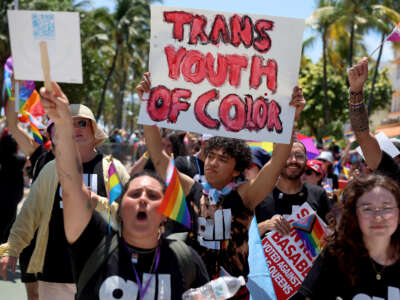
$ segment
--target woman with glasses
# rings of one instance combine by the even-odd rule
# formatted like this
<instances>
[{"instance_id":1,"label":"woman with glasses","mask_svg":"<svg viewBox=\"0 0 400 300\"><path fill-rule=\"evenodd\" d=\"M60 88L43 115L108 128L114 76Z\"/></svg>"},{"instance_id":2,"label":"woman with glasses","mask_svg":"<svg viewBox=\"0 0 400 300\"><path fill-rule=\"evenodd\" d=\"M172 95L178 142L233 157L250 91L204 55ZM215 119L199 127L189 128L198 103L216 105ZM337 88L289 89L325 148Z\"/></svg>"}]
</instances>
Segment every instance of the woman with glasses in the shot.
<instances>
[{"instance_id":1,"label":"woman with glasses","mask_svg":"<svg viewBox=\"0 0 400 300\"><path fill-rule=\"evenodd\" d=\"M400 230L399 221L400 189L391 179L378 175L372 175L365 178L356 178L347 185L343 194L343 206L339 223L333 234L328 237L327 245L314 264L295 298L318 299L400 299Z\"/></svg>"}]
</instances>

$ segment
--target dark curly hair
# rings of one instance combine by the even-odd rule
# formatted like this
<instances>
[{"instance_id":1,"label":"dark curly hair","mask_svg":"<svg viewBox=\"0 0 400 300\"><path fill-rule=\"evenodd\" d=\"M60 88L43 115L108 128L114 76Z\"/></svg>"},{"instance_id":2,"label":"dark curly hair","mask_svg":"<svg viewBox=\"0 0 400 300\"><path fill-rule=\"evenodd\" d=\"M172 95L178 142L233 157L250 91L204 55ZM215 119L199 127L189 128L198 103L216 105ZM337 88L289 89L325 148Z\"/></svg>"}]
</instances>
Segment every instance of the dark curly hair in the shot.
<instances>
[{"instance_id":1,"label":"dark curly hair","mask_svg":"<svg viewBox=\"0 0 400 300\"><path fill-rule=\"evenodd\" d=\"M367 250L363 241L363 235L360 228L356 212L357 206L357 200L364 194L370 191L376 187L381 187L389 191L395 197L398 207L400 207L400 189L394 181L387 177L380 175L371 175L363 178L357 177L348 183L343 193L343 204L340 210L340 221L333 234L327 238L327 250L332 256L336 257L340 270L345 274L353 285L354 285L359 275L359 271L363 260L369 255ZM398 225L397 229L393 234L391 238L391 245L395 253L400 253L400 226Z\"/></svg>"},{"instance_id":2,"label":"dark curly hair","mask_svg":"<svg viewBox=\"0 0 400 300\"><path fill-rule=\"evenodd\" d=\"M249 167L252 160L251 152L250 148L245 141L237 139L228 138L224 137L214 136L207 141L205 151L206 157L211 150L218 150L222 149L228 155L235 159L235 170L241 172L242 172Z\"/></svg>"}]
</instances>

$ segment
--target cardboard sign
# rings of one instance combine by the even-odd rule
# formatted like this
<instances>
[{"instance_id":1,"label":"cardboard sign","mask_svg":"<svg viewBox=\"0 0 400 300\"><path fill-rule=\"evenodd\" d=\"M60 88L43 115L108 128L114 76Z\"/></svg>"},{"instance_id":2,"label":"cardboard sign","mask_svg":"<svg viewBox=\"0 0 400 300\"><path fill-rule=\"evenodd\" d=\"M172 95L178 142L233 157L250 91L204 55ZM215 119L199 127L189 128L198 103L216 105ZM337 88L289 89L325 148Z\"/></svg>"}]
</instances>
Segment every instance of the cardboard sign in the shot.
<instances>
[{"instance_id":1,"label":"cardboard sign","mask_svg":"<svg viewBox=\"0 0 400 300\"><path fill-rule=\"evenodd\" d=\"M152 87L148 100L141 105L139 120L141 124L156 124L162 127L258 141L271 141L289 144L293 124L294 108L288 107L293 89L297 84L304 24L302 19L228 13L201 10L159 6L151 6L151 31L150 68Z\"/></svg>"},{"instance_id":2,"label":"cardboard sign","mask_svg":"<svg viewBox=\"0 0 400 300\"><path fill-rule=\"evenodd\" d=\"M283 236L276 231L272 231L266 235L262 242L270 274L274 287L276 296L278 300L289 299L300 287L311 267L315 258L311 256L303 242L294 229L292 228L291 232L288 236ZM301 219L309 215L314 212L307 202L297 209L293 208L294 214L285 217L291 223Z\"/></svg>"},{"instance_id":3,"label":"cardboard sign","mask_svg":"<svg viewBox=\"0 0 400 300\"><path fill-rule=\"evenodd\" d=\"M16 10L7 11L15 80L25 80L44 81L41 60L40 43L44 41L47 45L49 60L51 80L66 83L82 83L82 72L81 53L80 36L79 13L75 12L30 11Z\"/></svg>"}]
</instances>

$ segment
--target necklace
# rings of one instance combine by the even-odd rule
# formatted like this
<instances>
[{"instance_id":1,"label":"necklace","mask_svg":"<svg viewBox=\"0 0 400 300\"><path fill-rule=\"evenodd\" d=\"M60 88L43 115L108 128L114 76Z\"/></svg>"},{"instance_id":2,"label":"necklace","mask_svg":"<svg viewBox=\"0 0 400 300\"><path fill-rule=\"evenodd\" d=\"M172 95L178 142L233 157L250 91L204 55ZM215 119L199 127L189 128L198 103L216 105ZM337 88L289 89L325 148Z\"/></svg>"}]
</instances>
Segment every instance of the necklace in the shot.
<instances>
[{"instance_id":1,"label":"necklace","mask_svg":"<svg viewBox=\"0 0 400 300\"><path fill-rule=\"evenodd\" d=\"M376 274L376 280L378 280L378 281L382 279L382 275L384 270L385 270L386 266L386 259L383 266L381 270L378 272L376 268L375 264L378 264L374 262L370 256L369 257L369 258L371 262L373 269Z\"/></svg>"}]
</instances>

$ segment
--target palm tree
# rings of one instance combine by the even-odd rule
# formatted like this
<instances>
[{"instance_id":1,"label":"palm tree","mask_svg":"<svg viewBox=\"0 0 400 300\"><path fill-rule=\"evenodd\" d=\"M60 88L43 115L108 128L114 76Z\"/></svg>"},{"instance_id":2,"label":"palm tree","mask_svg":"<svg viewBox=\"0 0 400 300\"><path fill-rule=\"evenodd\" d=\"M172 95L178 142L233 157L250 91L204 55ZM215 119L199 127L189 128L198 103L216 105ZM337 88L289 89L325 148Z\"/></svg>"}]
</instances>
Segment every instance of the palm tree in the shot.
<instances>
[{"instance_id":1,"label":"palm tree","mask_svg":"<svg viewBox=\"0 0 400 300\"><path fill-rule=\"evenodd\" d=\"M149 32L150 28L148 23L150 18L150 11L149 4L154 1L148 0L117 0L117 4L111 25L112 27L111 33L114 41L114 55L112 59L111 65L105 80L97 112L96 118L99 119L102 113L104 105L107 89L116 68L118 57L122 51L123 56L127 55L128 56L132 55L141 47L140 43L148 43ZM124 90L127 80L123 80L120 87ZM126 58L122 58L120 64L125 65L124 63L121 63ZM143 56L147 58L147 53ZM129 77L127 72L127 77Z\"/></svg>"},{"instance_id":2,"label":"palm tree","mask_svg":"<svg viewBox=\"0 0 400 300\"><path fill-rule=\"evenodd\" d=\"M324 102L324 107L325 119L328 123L331 122L331 116L329 108L328 98L327 75L327 47L329 35L329 30L330 26L334 23L338 13L337 7L335 5L337 1L323 0L318 0L318 9L306 19L306 24L320 33L322 40L323 76Z\"/></svg>"},{"instance_id":3,"label":"palm tree","mask_svg":"<svg viewBox=\"0 0 400 300\"><path fill-rule=\"evenodd\" d=\"M383 44L388 35L393 29L400 20L400 14L391 8L395 1L389 0L384 0L382 1L375 1L379 3L371 6L371 11L369 19L373 27L373 30L380 32L381 36L381 43ZM368 111L370 113L373 102L373 95L378 74L378 72L382 54L383 46L381 46L379 50L378 57L375 65L374 72L372 80L371 89L368 99Z\"/></svg>"}]
</instances>

